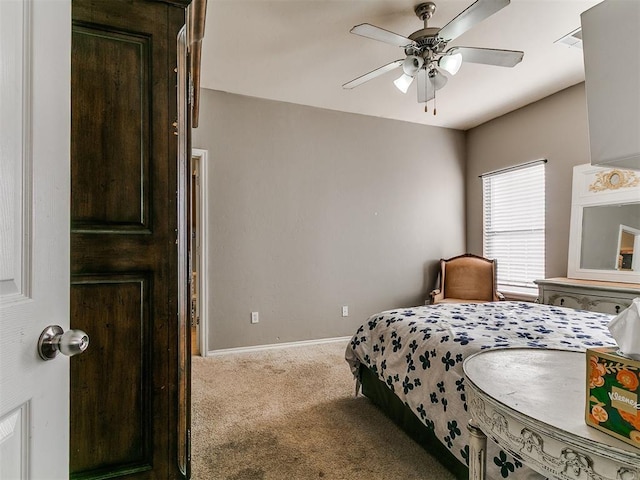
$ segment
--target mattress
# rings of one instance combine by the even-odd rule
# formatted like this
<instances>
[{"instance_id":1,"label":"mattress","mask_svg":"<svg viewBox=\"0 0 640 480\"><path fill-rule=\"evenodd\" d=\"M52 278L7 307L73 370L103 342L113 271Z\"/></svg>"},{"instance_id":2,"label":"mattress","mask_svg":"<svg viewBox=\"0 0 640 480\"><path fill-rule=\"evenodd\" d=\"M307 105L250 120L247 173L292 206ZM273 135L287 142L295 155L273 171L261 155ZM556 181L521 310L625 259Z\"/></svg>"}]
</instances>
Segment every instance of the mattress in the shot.
<instances>
[{"instance_id":1,"label":"mattress","mask_svg":"<svg viewBox=\"0 0 640 480\"><path fill-rule=\"evenodd\" d=\"M528 347L584 351L587 347L615 345L607 328L612 316L598 313L524 302L493 302L481 304L442 304L390 310L373 315L357 329L346 349L345 357L356 379L362 365L375 374L399 400L403 402L450 452L463 464L468 465L469 450L467 425L468 419L465 379L462 368L463 360L474 353L491 348ZM489 442L487 457L487 471L489 478L530 479L532 472L519 461Z\"/></svg>"}]
</instances>

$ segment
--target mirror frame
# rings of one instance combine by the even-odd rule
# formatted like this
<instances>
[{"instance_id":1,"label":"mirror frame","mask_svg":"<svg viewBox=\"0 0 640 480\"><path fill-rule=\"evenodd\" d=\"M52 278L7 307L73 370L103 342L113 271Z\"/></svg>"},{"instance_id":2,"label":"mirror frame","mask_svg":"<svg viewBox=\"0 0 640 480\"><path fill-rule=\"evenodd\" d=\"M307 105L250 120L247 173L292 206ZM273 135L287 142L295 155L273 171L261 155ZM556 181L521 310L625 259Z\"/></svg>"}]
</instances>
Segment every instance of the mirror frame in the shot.
<instances>
[{"instance_id":1,"label":"mirror frame","mask_svg":"<svg viewBox=\"0 0 640 480\"><path fill-rule=\"evenodd\" d=\"M580 264L582 243L583 208L590 206L597 206L621 204L640 202L640 171L611 168L604 168L587 164L574 166L573 173L571 216L568 260L568 278L594 280L628 283L640 283L640 272L614 269L606 270L581 268Z\"/></svg>"}]
</instances>

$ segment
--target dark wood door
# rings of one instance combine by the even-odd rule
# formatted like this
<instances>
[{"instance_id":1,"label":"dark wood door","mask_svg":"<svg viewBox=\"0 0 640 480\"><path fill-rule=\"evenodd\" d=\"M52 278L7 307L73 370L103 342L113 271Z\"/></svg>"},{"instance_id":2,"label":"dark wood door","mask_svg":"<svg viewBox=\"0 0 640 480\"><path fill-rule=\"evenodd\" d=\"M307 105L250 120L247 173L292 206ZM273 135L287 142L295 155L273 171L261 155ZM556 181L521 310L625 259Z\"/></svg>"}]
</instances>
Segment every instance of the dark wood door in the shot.
<instances>
[{"instance_id":1,"label":"dark wood door","mask_svg":"<svg viewBox=\"0 0 640 480\"><path fill-rule=\"evenodd\" d=\"M71 326L88 332L91 344L84 354L71 359L70 468L72 478L183 478L189 468L179 454L187 451L177 430L188 403L179 388L180 375L188 374L188 366L179 365L178 266L176 193L178 140L173 123L177 121L177 34L185 22L184 5L140 0L72 0L72 50L71 229Z\"/></svg>"}]
</instances>

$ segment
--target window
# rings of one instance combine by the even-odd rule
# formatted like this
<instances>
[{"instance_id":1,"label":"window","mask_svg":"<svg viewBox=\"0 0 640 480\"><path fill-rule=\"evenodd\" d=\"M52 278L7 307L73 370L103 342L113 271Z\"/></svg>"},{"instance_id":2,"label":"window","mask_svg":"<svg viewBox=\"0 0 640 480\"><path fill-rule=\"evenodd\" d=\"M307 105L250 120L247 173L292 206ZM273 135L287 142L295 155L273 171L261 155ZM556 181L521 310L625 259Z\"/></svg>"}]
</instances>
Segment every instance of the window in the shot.
<instances>
[{"instance_id":1,"label":"window","mask_svg":"<svg viewBox=\"0 0 640 480\"><path fill-rule=\"evenodd\" d=\"M503 293L526 294L537 295L537 288L533 281L545 277L545 159L523 165L482 175L483 183L483 256L497 260L497 277L498 289Z\"/></svg>"}]
</instances>

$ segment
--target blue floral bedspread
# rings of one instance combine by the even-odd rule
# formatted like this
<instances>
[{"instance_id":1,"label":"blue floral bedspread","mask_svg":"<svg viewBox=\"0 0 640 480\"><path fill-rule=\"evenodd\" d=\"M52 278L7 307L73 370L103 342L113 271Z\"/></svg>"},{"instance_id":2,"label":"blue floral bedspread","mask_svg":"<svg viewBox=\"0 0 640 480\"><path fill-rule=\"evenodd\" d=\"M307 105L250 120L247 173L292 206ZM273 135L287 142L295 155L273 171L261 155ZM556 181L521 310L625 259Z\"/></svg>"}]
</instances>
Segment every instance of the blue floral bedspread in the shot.
<instances>
[{"instance_id":1,"label":"blue floral bedspread","mask_svg":"<svg viewBox=\"0 0 640 480\"><path fill-rule=\"evenodd\" d=\"M461 462L468 464L468 434L466 426L468 419L464 375L462 367L463 360L472 354L489 348L533 347L583 351L589 347L615 344L607 328L611 315L531 303L502 301L482 304L442 304L392 310L373 315L357 330L346 350L346 359L356 377L361 363L374 372L416 415ZM487 471L490 478L524 478L532 472L492 443L488 442Z\"/></svg>"}]
</instances>

